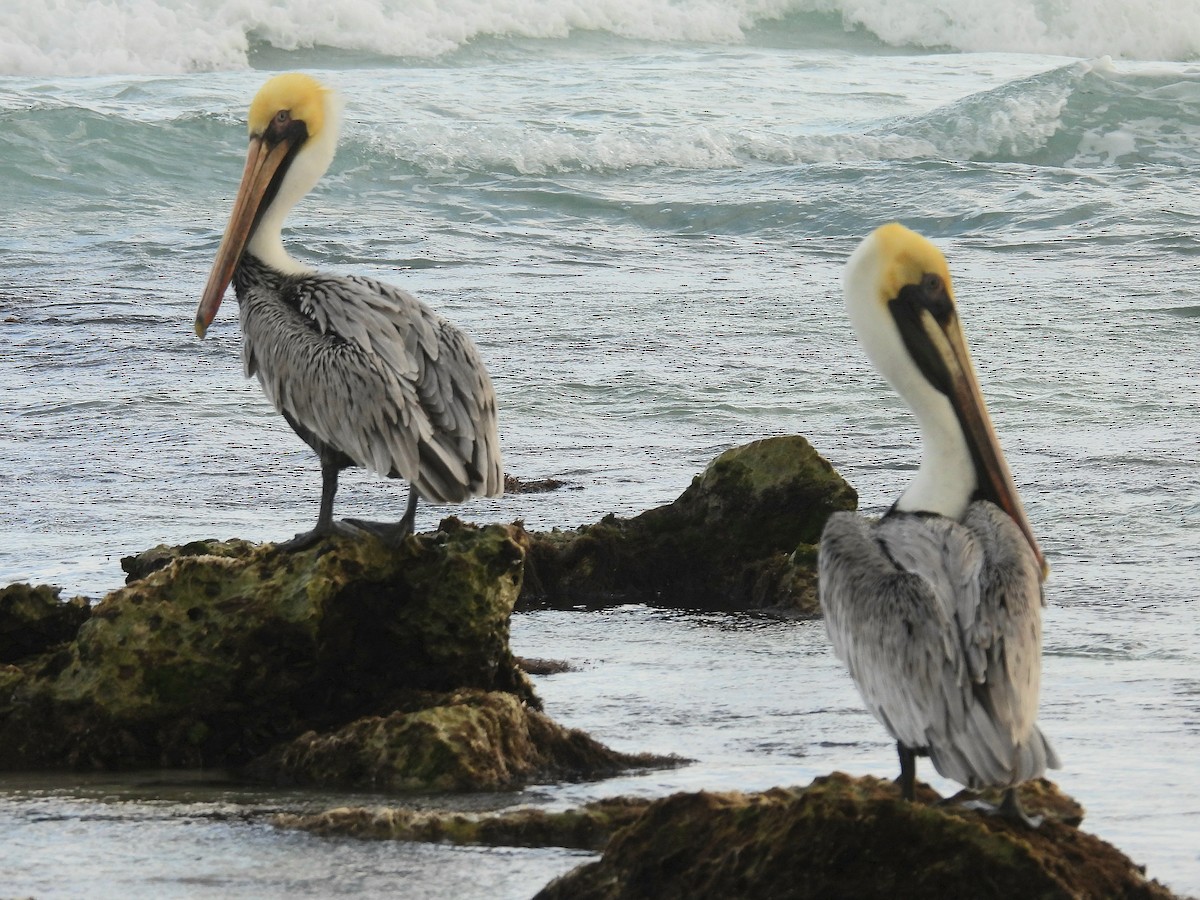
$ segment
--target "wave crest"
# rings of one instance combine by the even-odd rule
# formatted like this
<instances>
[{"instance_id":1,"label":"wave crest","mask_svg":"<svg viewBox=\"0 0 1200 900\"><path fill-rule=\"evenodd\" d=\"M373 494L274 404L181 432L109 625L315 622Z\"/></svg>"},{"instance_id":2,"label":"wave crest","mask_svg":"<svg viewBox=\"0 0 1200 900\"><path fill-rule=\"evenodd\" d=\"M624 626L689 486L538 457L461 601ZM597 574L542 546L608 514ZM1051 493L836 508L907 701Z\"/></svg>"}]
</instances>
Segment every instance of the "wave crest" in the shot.
<instances>
[{"instance_id":1,"label":"wave crest","mask_svg":"<svg viewBox=\"0 0 1200 900\"><path fill-rule=\"evenodd\" d=\"M402 0L132 0L118 4L97 0L60 0L52 5L7 3L0 7L0 73L22 75L159 74L248 68L257 41L283 53L325 48L395 59L444 57L484 38L565 39L582 31L644 41L732 43L787 40L790 45L861 47L863 32L891 47L1011 52L1089 57L1105 55L1140 60L1189 60L1200 58L1200 7L1191 0L1166 0L1136 8L1126 0L927 0L448 0L435 4L417 4Z\"/></svg>"}]
</instances>

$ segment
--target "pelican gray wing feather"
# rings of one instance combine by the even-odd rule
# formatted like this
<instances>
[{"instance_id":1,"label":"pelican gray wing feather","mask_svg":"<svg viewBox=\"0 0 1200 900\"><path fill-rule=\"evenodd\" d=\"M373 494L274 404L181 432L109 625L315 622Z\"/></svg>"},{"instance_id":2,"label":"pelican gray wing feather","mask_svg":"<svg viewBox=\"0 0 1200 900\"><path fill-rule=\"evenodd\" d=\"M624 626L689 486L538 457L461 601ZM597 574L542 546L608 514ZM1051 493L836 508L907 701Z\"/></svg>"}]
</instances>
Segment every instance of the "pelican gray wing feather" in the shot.
<instances>
[{"instance_id":1,"label":"pelican gray wing feather","mask_svg":"<svg viewBox=\"0 0 1200 900\"><path fill-rule=\"evenodd\" d=\"M499 496L503 490L494 391L477 350L469 338L406 291L356 276L281 275L247 256L236 271L246 375L256 375L270 401L317 452L336 450L358 466L410 481L421 496L434 502L459 502L473 495Z\"/></svg>"},{"instance_id":2,"label":"pelican gray wing feather","mask_svg":"<svg viewBox=\"0 0 1200 900\"><path fill-rule=\"evenodd\" d=\"M1040 608L1042 596L1036 561L1017 525L991 502L972 503L962 523L937 515L890 515L872 524L852 513L835 513L826 526L820 549L820 599L833 649L846 664L868 708L902 746L928 754L939 773L970 787L1009 786L1039 775L1059 762L1035 723L1040 664Z\"/></svg>"}]
</instances>

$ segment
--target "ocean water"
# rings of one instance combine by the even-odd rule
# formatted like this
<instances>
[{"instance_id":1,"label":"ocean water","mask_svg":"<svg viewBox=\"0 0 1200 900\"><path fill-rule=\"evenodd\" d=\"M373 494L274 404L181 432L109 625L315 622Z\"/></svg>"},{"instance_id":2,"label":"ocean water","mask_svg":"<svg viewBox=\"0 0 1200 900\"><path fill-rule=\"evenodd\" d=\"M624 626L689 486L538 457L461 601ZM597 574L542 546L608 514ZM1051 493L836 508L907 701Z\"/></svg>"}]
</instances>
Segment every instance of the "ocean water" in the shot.
<instances>
[{"instance_id":1,"label":"ocean water","mask_svg":"<svg viewBox=\"0 0 1200 900\"><path fill-rule=\"evenodd\" d=\"M858 239L893 218L934 238L951 262L963 320L997 428L1050 565L1041 722L1065 763L1055 779L1089 809L1085 827L1116 844L1177 892L1200 894L1200 256L1200 9L1189 1L1049 0L941 3L928 0L524 0L415 4L379 0L0 3L0 582L47 582L94 598L121 584L120 557L158 543L231 536L278 541L312 525L320 483L314 459L241 372L235 303L229 300L203 343L190 324L243 166L246 105L269 72L302 68L341 90L347 104L341 149L328 175L288 222L290 252L322 269L372 275L409 288L474 336L497 385L507 472L522 478L560 477L567 489L419 511L418 529L444 516L565 528L671 501L720 450L770 434L803 433L858 488L864 511L886 509L917 465L914 421L859 353L841 306L839 272ZM624 608L602 612L540 612L514 617L516 652L571 661L575 670L537 680L550 714L622 749L686 754L693 766L584 785L545 785L476 802L564 804L601 795L800 784L833 769L891 776L895 754L828 648L821 624ZM0 775L0 896L313 896L524 897L586 856L558 851L508 851L324 841L270 829L265 812L385 799L251 791L151 776L38 778ZM347 472L337 514L398 517L403 487Z\"/></svg>"}]
</instances>

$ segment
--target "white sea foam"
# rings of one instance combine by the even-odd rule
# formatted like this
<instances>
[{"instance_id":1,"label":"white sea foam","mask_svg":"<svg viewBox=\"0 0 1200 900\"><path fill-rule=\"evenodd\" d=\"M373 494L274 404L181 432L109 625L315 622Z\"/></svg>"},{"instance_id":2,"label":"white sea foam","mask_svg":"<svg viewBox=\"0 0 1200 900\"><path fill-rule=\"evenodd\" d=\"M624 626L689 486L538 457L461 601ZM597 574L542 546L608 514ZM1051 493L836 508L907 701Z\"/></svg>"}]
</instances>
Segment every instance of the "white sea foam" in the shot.
<instances>
[{"instance_id":1,"label":"white sea foam","mask_svg":"<svg viewBox=\"0 0 1200 900\"><path fill-rule=\"evenodd\" d=\"M565 38L578 31L593 31L649 41L742 42L756 30L784 29L798 42L815 30L862 29L890 45L1081 56L1109 55L1133 59L1189 60L1200 57L1200 5L1191 0L1161 0L1143 5L1123 0L723 0L442 0L436 3L405 0L128 0L119 4L100 0L0 0L0 74L79 75L102 73L169 73L246 68L253 42L261 41L285 51L324 46L391 57L436 58L481 37Z\"/></svg>"},{"instance_id":2,"label":"white sea foam","mask_svg":"<svg viewBox=\"0 0 1200 900\"><path fill-rule=\"evenodd\" d=\"M0 0L0 71L10 74L84 74L100 72L175 72L246 67L252 41L261 40L283 51L323 46L395 57L436 58L484 35L562 39L579 30L607 32L624 37L664 41L738 42L757 20L785 14L793 4L787 0L459 0L414 3L407 0L139 0L118 4L95 0L61 0L55 3Z\"/></svg>"},{"instance_id":3,"label":"white sea foam","mask_svg":"<svg viewBox=\"0 0 1200 900\"><path fill-rule=\"evenodd\" d=\"M1122 0L829 0L829 6L841 12L845 23L863 27L887 43L899 46L949 47L968 52L988 51L1017 52L1087 57L1108 56L1144 60L1188 60L1200 57L1200 5L1191 0L1151 0L1145 4Z\"/></svg>"}]
</instances>

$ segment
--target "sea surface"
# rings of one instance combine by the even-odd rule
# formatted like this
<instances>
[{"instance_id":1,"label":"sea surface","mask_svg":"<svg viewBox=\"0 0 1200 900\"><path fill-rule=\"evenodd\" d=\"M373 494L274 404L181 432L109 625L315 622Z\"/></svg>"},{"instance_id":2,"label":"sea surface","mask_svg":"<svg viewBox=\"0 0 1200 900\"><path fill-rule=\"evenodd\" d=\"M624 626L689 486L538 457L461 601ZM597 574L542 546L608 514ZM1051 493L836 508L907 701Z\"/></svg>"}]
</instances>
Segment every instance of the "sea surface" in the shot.
<instances>
[{"instance_id":1,"label":"sea surface","mask_svg":"<svg viewBox=\"0 0 1200 900\"><path fill-rule=\"evenodd\" d=\"M1064 763L1055 780L1088 808L1086 824L1179 893L1200 893L1200 8L1191 0L960 0L455 0L431 5L388 0L140 0L134 3L0 1L0 584L26 580L97 598L121 584L120 557L155 545L218 536L277 541L312 526L320 488L317 461L241 372L235 302L227 302L203 343L191 323L243 167L248 100L271 72L301 68L338 88L347 104L340 153L326 178L292 216L284 238L293 255L325 270L372 275L410 289L474 336L497 386L507 472L566 481L562 490L418 511L419 530L451 512L477 522L524 520L530 528L571 527L669 502L723 449L771 434L802 433L857 487L865 512L885 510L918 463L914 420L857 349L839 297L841 268L856 243L878 224L897 219L933 238L950 259L963 321L998 432L1050 564L1041 721ZM799 785L832 770L894 776L894 750L830 652L821 623L628 607L600 612L535 612L513 618L515 652L571 662L574 670L536 680L550 714L623 750L681 754L697 762L676 770L478 798L422 798L423 803L564 805L604 795ZM269 811L389 802L383 797L237 789L215 774L0 776L0 896L525 898L588 854L322 840L270 827ZM403 485L347 472L337 514L395 519L404 507ZM919 773L948 793L926 762Z\"/></svg>"}]
</instances>

